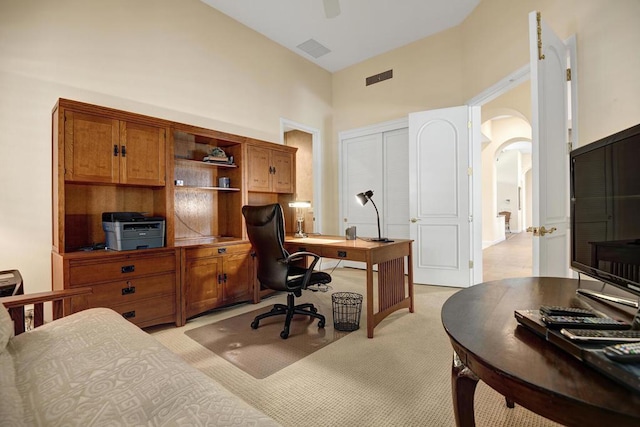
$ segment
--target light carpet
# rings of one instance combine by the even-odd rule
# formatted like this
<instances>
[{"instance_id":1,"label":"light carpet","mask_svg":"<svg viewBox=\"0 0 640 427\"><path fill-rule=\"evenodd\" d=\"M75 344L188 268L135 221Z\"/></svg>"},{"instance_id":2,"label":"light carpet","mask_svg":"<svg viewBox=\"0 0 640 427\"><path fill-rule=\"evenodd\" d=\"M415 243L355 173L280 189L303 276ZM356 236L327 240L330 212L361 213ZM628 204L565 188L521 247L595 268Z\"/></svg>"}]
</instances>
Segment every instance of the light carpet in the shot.
<instances>
[{"instance_id":1,"label":"light carpet","mask_svg":"<svg viewBox=\"0 0 640 427\"><path fill-rule=\"evenodd\" d=\"M440 311L443 304L457 289L442 287L415 285L415 314L403 309L387 317L375 330L374 339L368 339L366 333L366 313L363 309L360 329L263 379L257 379L187 337L184 331L257 309L256 305L249 304L237 306L200 317L179 328L168 326L149 329L153 336L185 360L252 405L286 426L454 426L450 380L452 349L441 322ZM474 396L477 426L554 426L558 425L517 405L514 409L507 408L503 397L480 381ZM333 292L342 291L364 293L365 272L352 269L336 269L332 274ZM276 302L284 302L287 297L283 295L260 302L259 307L267 307ZM331 291L318 296L330 299Z\"/></svg>"},{"instance_id":2,"label":"light carpet","mask_svg":"<svg viewBox=\"0 0 640 427\"><path fill-rule=\"evenodd\" d=\"M318 320L308 316L296 315L292 318L289 337L283 340L279 335L283 328L285 316L280 315L262 319L257 330L252 329L250 325L256 315L268 312L269 308L262 308L188 330L184 334L257 379L263 379L341 338L349 333L334 330L333 326L331 301L319 292L305 292L304 302L312 303L326 319L325 328L318 328ZM298 298L296 304L300 303Z\"/></svg>"}]
</instances>

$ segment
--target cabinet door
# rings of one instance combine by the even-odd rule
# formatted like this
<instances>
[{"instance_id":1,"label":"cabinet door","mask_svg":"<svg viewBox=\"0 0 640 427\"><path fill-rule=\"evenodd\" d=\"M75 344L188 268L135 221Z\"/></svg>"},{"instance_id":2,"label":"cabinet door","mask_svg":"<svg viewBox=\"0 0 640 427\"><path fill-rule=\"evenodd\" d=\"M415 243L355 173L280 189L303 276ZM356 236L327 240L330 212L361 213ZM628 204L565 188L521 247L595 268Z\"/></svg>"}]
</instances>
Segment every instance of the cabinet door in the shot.
<instances>
[{"instance_id":1,"label":"cabinet door","mask_svg":"<svg viewBox=\"0 0 640 427\"><path fill-rule=\"evenodd\" d=\"M165 185L165 172L166 168L165 159L165 129L136 123L121 121L120 126L120 143L121 147L120 182L123 183L143 185Z\"/></svg>"},{"instance_id":2,"label":"cabinet door","mask_svg":"<svg viewBox=\"0 0 640 427\"><path fill-rule=\"evenodd\" d=\"M98 116L71 111L66 111L64 128L65 136L65 162L64 166L65 172L65 180L72 181L110 183L117 183L119 179L119 130L118 121Z\"/></svg>"},{"instance_id":3,"label":"cabinet door","mask_svg":"<svg viewBox=\"0 0 640 427\"><path fill-rule=\"evenodd\" d=\"M249 146L247 149L248 155L248 179L247 186L249 191L262 191L266 192L271 191L271 184L270 186L272 168L270 161L270 150L262 147Z\"/></svg>"},{"instance_id":4,"label":"cabinet door","mask_svg":"<svg viewBox=\"0 0 640 427\"><path fill-rule=\"evenodd\" d=\"M223 257L207 257L187 260L186 271L186 300L185 309L187 318L191 317L221 305L223 301L222 282L222 269Z\"/></svg>"},{"instance_id":5,"label":"cabinet door","mask_svg":"<svg viewBox=\"0 0 640 427\"><path fill-rule=\"evenodd\" d=\"M253 284L252 280L253 274L253 259L250 254L250 250L244 253L225 255L224 266L224 272L225 276L224 287L224 297L225 301L234 300L242 300L252 298L253 290Z\"/></svg>"},{"instance_id":6,"label":"cabinet door","mask_svg":"<svg viewBox=\"0 0 640 427\"><path fill-rule=\"evenodd\" d=\"M271 151L271 164L273 173L272 180L272 191L280 193L292 193L293 191L294 172L293 167L293 157L292 153L276 151Z\"/></svg>"}]
</instances>

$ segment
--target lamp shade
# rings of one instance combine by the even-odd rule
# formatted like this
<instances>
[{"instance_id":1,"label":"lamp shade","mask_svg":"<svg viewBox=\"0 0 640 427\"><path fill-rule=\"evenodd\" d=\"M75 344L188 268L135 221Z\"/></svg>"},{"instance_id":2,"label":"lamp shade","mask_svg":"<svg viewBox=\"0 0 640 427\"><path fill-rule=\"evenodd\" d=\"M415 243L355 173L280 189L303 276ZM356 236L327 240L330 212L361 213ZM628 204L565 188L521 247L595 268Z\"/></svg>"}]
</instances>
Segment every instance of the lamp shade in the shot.
<instances>
[{"instance_id":1,"label":"lamp shade","mask_svg":"<svg viewBox=\"0 0 640 427\"><path fill-rule=\"evenodd\" d=\"M293 202L289 202L289 207L298 208L307 208L311 207L311 205L310 201L291 201Z\"/></svg>"},{"instance_id":2,"label":"lamp shade","mask_svg":"<svg viewBox=\"0 0 640 427\"><path fill-rule=\"evenodd\" d=\"M369 190L365 192L362 192L356 195L356 198L361 205L363 206L370 200L373 195L373 190Z\"/></svg>"}]
</instances>

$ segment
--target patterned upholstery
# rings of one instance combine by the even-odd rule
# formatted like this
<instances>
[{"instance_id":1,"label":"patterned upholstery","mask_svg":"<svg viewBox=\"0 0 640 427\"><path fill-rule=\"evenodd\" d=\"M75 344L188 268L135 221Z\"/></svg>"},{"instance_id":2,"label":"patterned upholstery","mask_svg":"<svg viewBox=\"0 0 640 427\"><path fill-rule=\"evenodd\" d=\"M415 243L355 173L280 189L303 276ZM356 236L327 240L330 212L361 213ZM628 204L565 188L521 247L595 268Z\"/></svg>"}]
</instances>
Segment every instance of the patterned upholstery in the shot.
<instances>
[{"instance_id":1,"label":"patterned upholstery","mask_svg":"<svg viewBox=\"0 0 640 427\"><path fill-rule=\"evenodd\" d=\"M0 303L0 353L4 352L9 340L14 334L14 329L13 322L8 311L4 305Z\"/></svg>"},{"instance_id":2,"label":"patterned upholstery","mask_svg":"<svg viewBox=\"0 0 640 427\"><path fill-rule=\"evenodd\" d=\"M16 391L10 406L0 399L0 413L11 412L0 418L0 425L65 425L69 426L120 425L170 426L179 425L202 426L239 426L278 425L274 421L250 406L164 347L152 337L111 310L100 308L83 311L55 321L11 339L7 348L11 360L0 359L0 390L13 387ZM10 391L0 391L0 398L11 398ZM15 395L21 397L21 402L16 402Z\"/></svg>"}]
</instances>

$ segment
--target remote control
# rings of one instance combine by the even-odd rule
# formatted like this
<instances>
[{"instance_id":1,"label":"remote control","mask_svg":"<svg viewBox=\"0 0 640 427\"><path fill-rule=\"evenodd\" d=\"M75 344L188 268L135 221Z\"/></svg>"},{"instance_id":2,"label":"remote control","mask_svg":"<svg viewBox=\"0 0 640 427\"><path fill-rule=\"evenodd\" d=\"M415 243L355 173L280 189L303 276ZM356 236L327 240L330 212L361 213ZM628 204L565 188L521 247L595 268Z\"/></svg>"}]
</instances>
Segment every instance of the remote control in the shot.
<instances>
[{"instance_id":1,"label":"remote control","mask_svg":"<svg viewBox=\"0 0 640 427\"><path fill-rule=\"evenodd\" d=\"M610 343L615 342L619 343L626 342L640 342L640 330L612 330L590 329L566 329L564 328L559 332L571 340L581 342L608 342Z\"/></svg>"},{"instance_id":2,"label":"remote control","mask_svg":"<svg viewBox=\"0 0 640 427\"><path fill-rule=\"evenodd\" d=\"M592 317L598 317L593 311L587 309L571 307L555 306L544 305L540 307L540 313L544 315L551 316L569 316Z\"/></svg>"},{"instance_id":3,"label":"remote control","mask_svg":"<svg viewBox=\"0 0 640 427\"><path fill-rule=\"evenodd\" d=\"M604 354L609 358L617 362L626 363L640 363L640 341L635 343L623 343L609 346L604 348Z\"/></svg>"},{"instance_id":4,"label":"remote control","mask_svg":"<svg viewBox=\"0 0 640 427\"><path fill-rule=\"evenodd\" d=\"M561 328L563 327L579 329L631 329L631 324L611 318L603 317L587 317L565 316L550 316L542 315L541 320L550 328Z\"/></svg>"}]
</instances>

